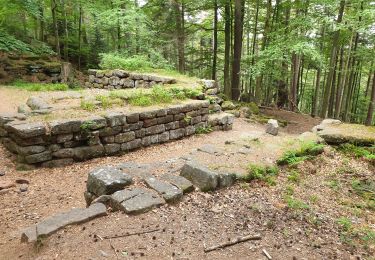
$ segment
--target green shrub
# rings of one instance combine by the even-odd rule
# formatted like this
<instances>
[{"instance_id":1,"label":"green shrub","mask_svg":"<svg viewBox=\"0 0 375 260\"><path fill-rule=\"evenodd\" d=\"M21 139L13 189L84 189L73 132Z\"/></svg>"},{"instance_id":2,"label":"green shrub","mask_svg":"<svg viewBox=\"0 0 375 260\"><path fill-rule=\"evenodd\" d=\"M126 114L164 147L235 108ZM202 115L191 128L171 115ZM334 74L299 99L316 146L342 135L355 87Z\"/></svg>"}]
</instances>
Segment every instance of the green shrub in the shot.
<instances>
[{"instance_id":1,"label":"green shrub","mask_svg":"<svg viewBox=\"0 0 375 260\"><path fill-rule=\"evenodd\" d=\"M353 156L357 158L365 158L370 160L375 158L375 147L367 147L367 148L354 145L355 144L346 143L345 144L341 144L337 149L341 152L347 155Z\"/></svg>"},{"instance_id":2,"label":"green shrub","mask_svg":"<svg viewBox=\"0 0 375 260\"><path fill-rule=\"evenodd\" d=\"M111 98L110 96L98 95L100 96L96 96L96 100L100 102L101 107L105 109L113 107L115 105L119 105L123 104L123 101L121 99L117 98Z\"/></svg>"},{"instance_id":3,"label":"green shrub","mask_svg":"<svg viewBox=\"0 0 375 260\"><path fill-rule=\"evenodd\" d=\"M294 165L306 160L309 160L322 153L324 149L324 145L322 144L318 144L314 142L306 142L308 143L303 143L301 147L298 149L287 151L282 155L282 157L277 160L277 164L280 165Z\"/></svg>"},{"instance_id":4,"label":"green shrub","mask_svg":"<svg viewBox=\"0 0 375 260\"><path fill-rule=\"evenodd\" d=\"M129 99L129 104L135 106L150 106L154 104L154 103L151 97L150 96L142 95L135 95Z\"/></svg>"},{"instance_id":5,"label":"green shrub","mask_svg":"<svg viewBox=\"0 0 375 260\"><path fill-rule=\"evenodd\" d=\"M308 209L311 207L304 202L300 200L296 199L292 196L286 196L285 199L286 202L288 207L291 209L298 210Z\"/></svg>"},{"instance_id":6,"label":"green shrub","mask_svg":"<svg viewBox=\"0 0 375 260\"><path fill-rule=\"evenodd\" d=\"M244 180L248 181L255 180L260 180L265 182L270 185L275 185L276 183L275 178L278 174L278 168L274 166L265 166L261 165L249 164L248 169L248 173L244 178Z\"/></svg>"},{"instance_id":7,"label":"green shrub","mask_svg":"<svg viewBox=\"0 0 375 260\"><path fill-rule=\"evenodd\" d=\"M209 126L205 127L198 127L195 131L195 133L199 135L200 134L207 134L213 131L213 129Z\"/></svg>"},{"instance_id":8,"label":"green shrub","mask_svg":"<svg viewBox=\"0 0 375 260\"><path fill-rule=\"evenodd\" d=\"M81 102L80 106L83 110L90 111L90 112L95 110L96 108L95 104L91 101L87 101L81 100Z\"/></svg>"}]
</instances>

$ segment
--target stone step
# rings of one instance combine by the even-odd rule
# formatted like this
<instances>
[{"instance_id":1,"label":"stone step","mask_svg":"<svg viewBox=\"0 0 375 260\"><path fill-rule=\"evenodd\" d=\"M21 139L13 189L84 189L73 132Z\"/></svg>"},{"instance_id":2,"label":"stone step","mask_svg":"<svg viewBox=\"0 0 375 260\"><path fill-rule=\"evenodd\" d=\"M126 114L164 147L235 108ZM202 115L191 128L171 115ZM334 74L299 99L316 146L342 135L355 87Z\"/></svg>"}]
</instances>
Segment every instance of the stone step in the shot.
<instances>
[{"instance_id":1,"label":"stone step","mask_svg":"<svg viewBox=\"0 0 375 260\"><path fill-rule=\"evenodd\" d=\"M39 223L28 228L23 231L21 237L21 242L36 242L40 238L48 236L62 228L66 226L86 222L97 217L106 215L106 205L99 203L94 203L88 208L76 208L64 213L61 213L48 218Z\"/></svg>"},{"instance_id":2,"label":"stone step","mask_svg":"<svg viewBox=\"0 0 375 260\"><path fill-rule=\"evenodd\" d=\"M147 186L153 189L159 193L167 202L170 202L175 201L181 199L181 198L183 194L183 190L167 182L152 177L150 178L146 178L145 180L145 184L146 182Z\"/></svg>"}]
</instances>

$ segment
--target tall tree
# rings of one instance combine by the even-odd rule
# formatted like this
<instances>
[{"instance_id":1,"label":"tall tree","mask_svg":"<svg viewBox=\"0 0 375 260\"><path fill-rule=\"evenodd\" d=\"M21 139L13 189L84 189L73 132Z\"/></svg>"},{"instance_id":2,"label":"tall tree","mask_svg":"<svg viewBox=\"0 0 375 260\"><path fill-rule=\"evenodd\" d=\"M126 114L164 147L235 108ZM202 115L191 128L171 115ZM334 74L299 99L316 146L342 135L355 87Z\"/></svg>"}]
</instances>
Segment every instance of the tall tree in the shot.
<instances>
[{"instance_id":1,"label":"tall tree","mask_svg":"<svg viewBox=\"0 0 375 260\"><path fill-rule=\"evenodd\" d=\"M368 109L366 121L365 123L369 126L372 125L373 116L374 112L375 104L375 71L373 75L371 97Z\"/></svg>"}]
</instances>

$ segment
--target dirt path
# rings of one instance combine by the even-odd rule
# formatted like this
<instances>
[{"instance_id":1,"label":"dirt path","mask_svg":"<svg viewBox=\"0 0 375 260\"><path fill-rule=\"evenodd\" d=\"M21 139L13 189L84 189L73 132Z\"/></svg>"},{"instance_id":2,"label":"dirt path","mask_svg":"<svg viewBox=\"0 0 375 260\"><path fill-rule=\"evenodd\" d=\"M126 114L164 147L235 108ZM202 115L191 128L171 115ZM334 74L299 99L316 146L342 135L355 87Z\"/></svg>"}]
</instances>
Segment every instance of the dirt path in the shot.
<instances>
[{"instance_id":1,"label":"dirt path","mask_svg":"<svg viewBox=\"0 0 375 260\"><path fill-rule=\"evenodd\" d=\"M16 112L18 107L20 104L24 104L27 100L27 98L31 96L32 92L25 91L7 87L5 86L1 86L0 84L0 113L9 113Z\"/></svg>"}]
</instances>

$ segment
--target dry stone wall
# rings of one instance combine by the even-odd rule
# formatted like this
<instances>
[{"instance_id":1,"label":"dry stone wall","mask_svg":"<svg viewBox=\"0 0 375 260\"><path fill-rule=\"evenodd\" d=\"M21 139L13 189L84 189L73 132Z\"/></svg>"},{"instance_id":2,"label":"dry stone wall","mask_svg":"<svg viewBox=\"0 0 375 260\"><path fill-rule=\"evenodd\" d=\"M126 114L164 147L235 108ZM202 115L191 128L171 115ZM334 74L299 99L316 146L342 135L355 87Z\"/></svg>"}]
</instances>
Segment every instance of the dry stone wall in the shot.
<instances>
[{"instance_id":1,"label":"dry stone wall","mask_svg":"<svg viewBox=\"0 0 375 260\"><path fill-rule=\"evenodd\" d=\"M0 116L0 135L3 145L17 157L18 167L28 169L39 166L46 167L55 167L68 165L76 161L81 161L97 157L121 154L135 149L182 138L195 134L199 128L207 127L209 120L209 102L205 100L195 100L185 104L175 105L166 108L149 110L138 113L130 113L110 112L103 116L94 116L82 119L68 119L49 122L25 122L21 114ZM233 121L224 116L215 120L215 130L230 130Z\"/></svg>"},{"instance_id":2,"label":"dry stone wall","mask_svg":"<svg viewBox=\"0 0 375 260\"><path fill-rule=\"evenodd\" d=\"M85 86L89 88L119 89L128 88L149 88L157 84L173 84L177 81L173 78L152 75L129 72L122 70L117 69L115 70L95 70L89 69L89 77L87 82L85 82Z\"/></svg>"}]
</instances>

